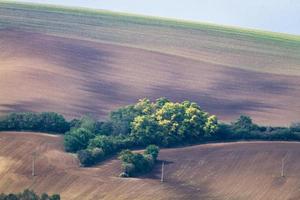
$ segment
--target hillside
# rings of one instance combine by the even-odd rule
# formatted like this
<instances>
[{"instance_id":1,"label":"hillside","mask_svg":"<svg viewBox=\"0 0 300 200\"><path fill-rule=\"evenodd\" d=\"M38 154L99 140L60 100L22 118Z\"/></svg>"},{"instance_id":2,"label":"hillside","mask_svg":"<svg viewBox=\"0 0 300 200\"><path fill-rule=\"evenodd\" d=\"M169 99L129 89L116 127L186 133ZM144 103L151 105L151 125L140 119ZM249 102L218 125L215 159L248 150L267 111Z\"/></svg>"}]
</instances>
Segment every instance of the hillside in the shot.
<instances>
[{"instance_id":1,"label":"hillside","mask_svg":"<svg viewBox=\"0 0 300 200\"><path fill-rule=\"evenodd\" d=\"M165 161L165 182L161 184L159 179L161 165L157 164L155 170L147 177L125 179L117 177L121 170L119 161L112 159L99 166L91 168L79 168L77 160L73 155L64 152L62 148L62 137L35 133L25 133L3 132L0 135L0 158L1 162L0 169L0 192L17 192L28 187L38 192L61 193L64 200L73 199L104 199L108 200L123 199L199 199L231 200L235 199L272 200L284 200L299 199L300 194L298 189L300 185L299 177L300 165L299 161L300 143L296 142L247 142L231 143L209 144L183 148L162 150L159 159ZM35 150L37 152L36 165L36 176L32 178L31 173L32 154ZM285 178L280 177L281 161L285 157Z\"/></svg>"},{"instance_id":2,"label":"hillside","mask_svg":"<svg viewBox=\"0 0 300 200\"><path fill-rule=\"evenodd\" d=\"M241 114L251 115L255 121L261 124L280 125L287 125L291 122L299 120L300 104L300 37L296 36L196 23L138 16L101 11L22 4L0 2L0 114L16 111L53 111L61 113L69 118L78 117L88 113L102 119L110 111L120 106L136 102L138 98L148 97L152 99L164 96L174 101L191 100L196 102L208 111L219 116L221 120L231 121Z\"/></svg>"}]
</instances>

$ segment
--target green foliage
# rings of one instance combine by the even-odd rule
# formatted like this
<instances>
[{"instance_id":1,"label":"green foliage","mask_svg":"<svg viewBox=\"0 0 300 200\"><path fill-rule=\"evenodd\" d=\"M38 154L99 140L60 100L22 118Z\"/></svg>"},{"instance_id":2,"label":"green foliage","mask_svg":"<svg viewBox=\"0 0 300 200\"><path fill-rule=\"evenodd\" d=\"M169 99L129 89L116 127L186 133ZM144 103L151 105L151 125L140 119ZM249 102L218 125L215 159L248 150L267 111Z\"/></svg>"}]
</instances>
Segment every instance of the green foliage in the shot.
<instances>
[{"instance_id":1,"label":"green foliage","mask_svg":"<svg viewBox=\"0 0 300 200\"><path fill-rule=\"evenodd\" d=\"M116 146L114 142L114 138L109 136L99 135L94 138L90 140L88 148L91 149L97 148L101 148L104 152L106 155L110 154L115 151L115 150L119 148Z\"/></svg>"},{"instance_id":2,"label":"green foliage","mask_svg":"<svg viewBox=\"0 0 300 200\"><path fill-rule=\"evenodd\" d=\"M107 157L117 152L122 149L128 148L134 146L133 140L129 137L119 136L112 137L114 136L97 135L97 136L89 140L89 144L86 150L82 150L78 152L78 157L80 161L83 166L89 166L94 164L105 159Z\"/></svg>"},{"instance_id":3,"label":"green foliage","mask_svg":"<svg viewBox=\"0 0 300 200\"><path fill-rule=\"evenodd\" d=\"M291 125L289 128L285 127L269 127L259 126L253 123L251 118L248 116L242 116L234 122L229 125L227 124L220 124L216 133L214 139L223 141L226 140L300 140L300 132L297 131L299 127L297 123Z\"/></svg>"},{"instance_id":4,"label":"green foliage","mask_svg":"<svg viewBox=\"0 0 300 200\"><path fill-rule=\"evenodd\" d=\"M56 113L51 112L37 113L23 112L25 113L12 113L6 116L0 118L0 131L36 131L41 132L60 133L64 133L69 130L69 123L65 120L63 116Z\"/></svg>"},{"instance_id":5,"label":"green foliage","mask_svg":"<svg viewBox=\"0 0 300 200\"><path fill-rule=\"evenodd\" d=\"M143 116L137 116L131 124L132 124L132 129L131 136L141 145L145 145L153 143L158 144L162 142L160 142L162 139L162 135L159 129L159 126L157 122L153 116L145 115L141 115Z\"/></svg>"},{"instance_id":6,"label":"green foliage","mask_svg":"<svg viewBox=\"0 0 300 200\"><path fill-rule=\"evenodd\" d=\"M123 162L122 163L122 174L121 172L120 177L130 177L134 175L135 171L136 171L135 166L133 163Z\"/></svg>"},{"instance_id":7,"label":"green foliage","mask_svg":"<svg viewBox=\"0 0 300 200\"><path fill-rule=\"evenodd\" d=\"M87 116L83 116L82 118L78 119L74 119L70 121L70 127L71 131L73 129L83 128L90 131L91 133L96 134L109 134L106 132L104 133L103 131L108 131L106 130L102 130L106 128L105 127L106 123L104 122L99 122L92 118L93 117Z\"/></svg>"},{"instance_id":8,"label":"green foliage","mask_svg":"<svg viewBox=\"0 0 300 200\"><path fill-rule=\"evenodd\" d=\"M155 145L151 145L146 148L146 149L143 154L137 153L133 153L132 151L128 150L124 150L119 154L119 158L122 162L122 168L123 172L119 175L122 177L129 177L145 173L151 171L154 165L159 152L159 148Z\"/></svg>"},{"instance_id":9,"label":"green foliage","mask_svg":"<svg viewBox=\"0 0 300 200\"><path fill-rule=\"evenodd\" d=\"M233 123L232 124L232 128L235 130L241 130L250 131L258 129L258 126L255 124L253 124L252 119L248 116L242 115Z\"/></svg>"},{"instance_id":10,"label":"green foliage","mask_svg":"<svg viewBox=\"0 0 300 200\"><path fill-rule=\"evenodd\" d=\"M108 122L104 122L98 123L97 130L97 134L102 135L112 135L113 131L113 123L110 121L106 121Z\"/></svg>"},{"instance_id":11,"label":"green foliage","mask_svg":"<svg viewBox=\"0 0 300 200\"><path fill-rule=\"evenodd\" d=\"M111 135L126 135L130 134L131 130L131 123L138 113L133 105L129 105L129 106L124 107L110 113L110 119L112 127L112 130Z\"/></svg>"},{"instance_id":12,"label":"green foliage","mask_svg":"<svg viewBox=\"0 0 300 200\"><path fill-rule=\"evenodd\" d=\"M298 123L292 123L290 127L290 130L293 132L299 132L300 134L300 122L296 122Z\"/></svg>"},{"instance_id":13,"label":"green foliage","mask_svg":"<svg viewBox=\"0 0 300 200\"><path fill-rule=\"evenodd\" d=\"M172 102L165 98L160 98L153 102L148 99L141 99L136 104L127 106L119 109L111 113L109 122L97 122L88 117L84 117L79 120L73 120L69 123L72 125L71 131L65 135L65 145L67 151L75 152L81 150L78 156L83 166L87 166L92 165L122 150L137 147L145 147L151 144L168 147L180 144L188 144L211 141L238 140L300 140L300 125L296 123L292 124L289 128L279 127L265 127L256 125L249 116L242 115L234 122L230 124L219 124L216 116L210 115L202 110L197 104L189 101L184 101L180 103ZM137 172L142 172L142 169L148 169L147 164L155 162L159 149L150 146L145 155L134 155L125 150L121 155L124 163L124 175L130 175L132 169ZM95 149L101 149L102 153L98 155L94 153ZM130 165L125 164L128 163L133 164L134 168ZM140 166L143 166L141 170Z\"/></svg>"},{"instance_id":14,"label":"green foliage","mask_svg":"<svg viewBox=\"0 0 300 200\"><path fill-rule=\"evenodd\" d=\"M86 116L82 117L80 120L76 121L78 122L76 123L74 128L83 128L90 131L90 132L95 133L97 129L97 124L96 126L97 122L95 120L88 116Z\"/></svg>"},{"instance_id":15,"label":"green foliage","mask_svg":"<svg viewBox=\"0 0 300 200\"><path fill-rule=\"evenodd\" d=\"M151 145L147 146L147 147L144 153L144 154L151 155L155 161L156 161L160 150L158 146L154 145Z\"/></svg>"},{"instance_id":16,"label":"green foliage","mask_svg":"<svg viewBox=\"0 0 300 200\"><path fill-rule=\"evenodd\" d=\"M94 157L90 151L95 148L99 148L103 150L105 157L116 153L121 150L137 146L144 147L150 144L155 144L161 146L170 146L183 143L189 143L202 141L215 135L218 129L218 121L216 117L205 112L195 103L187 101L180 103L174 103L165 98L160 98L153 102L148 99L141 99L136 104L123 107L111 113L109 121L100 123L93 120L91 118L85 117L79 120L73 120L69 123L72 125L71 130L65 136L65 142L66 150L74 152L87 148L87 151L81 151L79 158L83 161L82 165L88 165L95 162ZM152 158L156 159L157 155ZM75 131L82 129L81 131Z\"/></svg>"},{"instance_id":17,"label":"green foliage","mask_svg":"<svg viewBox=\"0 0 300 200\"><path fill-rule=\"evenodd\" d=\"M92 149L80 150L78 153L78 158L81 164L86 167L95 164L100 161L101 161L105 158L105 154L103 150L100 148L96 148Z\"/></svg>"},{"instance_id":18,"label":"green foliage","mask_svg":"<svg viewBox=\"0 0 300 200\"><path fill-rule=\"evenodd\" d=\"M209 116L209 114L201 110L197 104L186 101L179 103L174 103L164 98L160 98L154 103L152 103L146 99L140 101L135 107L138 108L140 114L133 119L131 135L137 139L143 146L152 143L165 146L170 146L181 142L198 141L204 138L205 135L210 136L216 132L218 128L218 122L216 116Z\"/></svg>"},{"instance_id":19,"label":"green foliage","mask_svg":"<svg viewBox=\"0 0 300 200\"><path fill-rule=\"evenodd\" d=\"M92 132L84 128L79 128L77 129L73 129L65 134L64 138L64 142L65 150L69 152L76 152L83 149L87 148L90 139L94 138L95 136Z\"/></svg>"},{"instance_id":20,"label":"green foliage","mask_svg":"<svg viewBox=\"0 0 300 200\"><path fill-rule=\"evenodd\" d=\"M31 190L30 190L27 189L22 192L17 194L12 194L12 193L7 195L5 194L1 194L0 196L0 200L61 200L60 195L56 194L52 195L49 196L48 194L44 193L40 196L35 193Z\"/></svg>"},{"instance_id":21,"label":"green foliage","mask_svg":"<svg viewBox=\"0 0 300 200\"><path fill-rule=\"evenodd\" d=\"M215 115L210 116L208 117L204 127L204 130L207 136L209 136L213 135L218 132L219 126L217 118Z\"/></svg>"}]
</instances>

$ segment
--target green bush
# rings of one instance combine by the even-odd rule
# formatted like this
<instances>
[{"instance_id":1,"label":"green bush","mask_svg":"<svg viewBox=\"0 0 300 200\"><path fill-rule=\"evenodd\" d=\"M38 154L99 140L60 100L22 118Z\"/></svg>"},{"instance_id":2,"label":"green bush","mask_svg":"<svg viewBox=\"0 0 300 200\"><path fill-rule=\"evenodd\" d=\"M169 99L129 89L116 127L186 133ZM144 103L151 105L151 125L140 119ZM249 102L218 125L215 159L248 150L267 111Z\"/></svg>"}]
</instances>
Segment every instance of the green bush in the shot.
<instances>
[{"instance_id":1,"label":"green bush","mask_svg":"<svg viewBox=\"0 0 300 200\"><path fill-rule=\"evenodd\" d=\"M128 105L130 106L126 106L119 109L110 113L111 131L111 135L129 135L131 132L131 123L138 114L138 110L133 106L135 105Z\"/></svg>"},{"instance_id":2,"label":"green bush","mask_svg":"<svg viewBox=\"0 0 300 200\"><path fill-rule=\"evenodd\" d=\"M89 149L81 150L77 153L79 161L80 161L81 165L86 167L89 166L96 164L96 163L101 161L104 160L105 156L105 155L104 151L100 148L95 148L93 149Z\"/></svg>"},{"instance_id":3,"label":"green bush","mask_svg":"<svg viewBox=\"0 0 300 200\"><path fill-rule=\"evenodd\" d=\"M100 148L103 150L106 155L108 155L112 153L116 150L117 150L117 147L115 146L114 139L113 137L101 135L97 135L97 136L89 141L89 145L88 147L89 149Z\"/></svg>"},{"instance_id":4,"label":"green bush","mask_svg":"<svg viewBox=\"0 0 300 200\"><path fill-rule=\"evenodd\" d=\"M149 145L146 149L144 153L144 154L149 155L151 155L154 160L156 161L160 150L158 146L154 145Z\"/></svg>"},{"instance_id":5,"label":"green bush","mask_svg":"<svg viewBox=\"0 0 300 200\"><path fill-rule=\"evenodd\" d=\"M122 171L123 171L120 175L120 177L130 177L134 175L135 171L136 171L135 166L133 163L123 162L122 163Z\"/></svg>"},{"instance_id":6,"label":"green bush","mask_svg":"<svg viewBox=\"0 0 300 200\"><path fill-rule=\"evenodd\" d=\"M146 149L143 154L137 153L133 153L132 151L128 150L124 150L119 154L119 158L122 162L122 168L123 172L119 175L122 177L129 177L145 173L151 171L154 165L159 152L159 148L155 145L151 145L146 148Z\"/></svg>"},{"instance_id":7,"label":"green bush","mask_svg":"<svg viewBox=\"0 0 300 200\"><path fill-rule=\"evenodd\" d=\"M300 132L300 122L296 123L292 123L290 127L290 130L293 132Z\"/></svg>"},{"instance_id":8,"label":"green bush","mask_svg":"<svg viewBox=\"0 0 300 200\"><path fill-rule=\"evenodd\" d=\"M65 134L64 139L64 146L66 151L71 152L76 152L83 149L87 148L87 147L89 144L90 139L94 138L95 136L93 133L88 130L83 128L78 128L80 129L73 129Z\"/></svg>"}]
</instances>

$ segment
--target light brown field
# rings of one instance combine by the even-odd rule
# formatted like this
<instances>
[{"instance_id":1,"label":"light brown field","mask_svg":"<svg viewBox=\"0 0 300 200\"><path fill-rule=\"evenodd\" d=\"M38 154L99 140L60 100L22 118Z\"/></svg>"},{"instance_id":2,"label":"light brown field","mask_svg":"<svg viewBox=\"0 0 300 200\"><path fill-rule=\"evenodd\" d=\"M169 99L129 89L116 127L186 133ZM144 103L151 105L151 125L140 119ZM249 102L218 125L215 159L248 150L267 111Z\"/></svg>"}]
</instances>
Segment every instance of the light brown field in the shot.
<instances>
[{"instance_id":1,"label":"light brown field","mask_svg":"<svg viewBox=\"0 0 300 200\"><path fill-rule=\"evenodd\" d=\"M159 179L161 163L159 162L153 172L146 177L122 179L118 177L120 170L120 165L119 161L112 159L92 168L79 168L77 159L71 154L65 153L62 148L62 137L36 133L1 132L0 137L0 192L17 192L26 188L31 188L38 192L61 193L63 200L100 199L112 200L135 199L143 200L162 199L197 199L232 200L236 199L243 200L295 200L300 198L300 177L299 173L300 167L299 155L300 151L300 143L294 142L247 142L210 144L174 149L165 149L160 152L159 160L165 162L165 182L161 184ZM36 165L36 176L32 178L31 173L32 154L35 150L37 152ZM285 156L285 177L280 177L281 160Z\"/></svg>"}]
</instances>

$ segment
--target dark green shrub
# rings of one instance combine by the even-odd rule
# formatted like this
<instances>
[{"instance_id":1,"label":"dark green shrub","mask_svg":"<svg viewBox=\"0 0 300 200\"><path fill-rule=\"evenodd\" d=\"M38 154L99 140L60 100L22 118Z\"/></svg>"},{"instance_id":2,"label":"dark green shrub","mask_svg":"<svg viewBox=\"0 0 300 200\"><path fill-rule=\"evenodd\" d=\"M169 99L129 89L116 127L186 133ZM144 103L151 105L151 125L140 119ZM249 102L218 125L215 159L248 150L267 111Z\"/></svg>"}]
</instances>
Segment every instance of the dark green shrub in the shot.
<instances>
[{"instance_id":1,"label":"dark green shrub","mask_svg":"<svg viewBox=\"0 0 300 200\"><path fill-rule=\"evenodd\" d=\"M138 113L137 109L135 109L134 105L128 105L130 106L126 106L119 109L110 113L111 131L112 129L111 135L129 135L131 132L131 124L136 116L138 115Z\"/></svg>"},{"instance_id":2,"label":"dark green shrub","mask_svg":"<svg viewBox=\"0 0 300 200\"><path fill-rule=\"evenodd\" d=\"M51 196L49 200L60 200L61 199L59 194L55 194Z\"/></svg>"},{"instance_id":3,"label":"dark green shrub","mask_svg":"<svg viewBox=\"0 0 300 200\"><path fill-rule=\"evenodd\" d=\"M300 122L296 123L292 123L290 127L290 130L293 132L300 132Z\"/></svg>"},{"instance_id":4,"label":"dark green shrub","mask_svg":"<svg viewBox=\"0 0 300 200\"><path fill-rule=\"evenodd\" d=\"M106 155L108 155L114 152L117 148L114 143L113 138L114 137L111 137L103 135L97 135L97 136L89 141L89 145L88 147L89 149L100 148L103 150Z\"/></svg>"},{"instance_id":5,"label":"dark green shrub","mask_svg":"<svg viewBox=\"0 0 300 200\"><path fill-rule=\"evenodd\" d=\"M136 170L134 164L132 163L123 162L122 165L122 170L123 172L119 175L122 177L129 177L133 176Z\"/></svg>"},{"instance_id":6,"label":"dark green shrub","mask_svg":"<svg viewBox=\"0 0 300 200\"><path fill-rule=\"evenodd\" d=\"M49 196L48 194L44 193L40 196L36 194L36 193L31 190L30 190L27 189L22 192L17 194L11 194L5 195L7 194L1 194L0 196L0 200L60 200L60 195L56 194Z\"/></svg>"},{"instance_id":7,"label":"dark green shrub","mask_svg":"<svg viewBox=\"0 0 300 200\"><path fill-rule=\"evenodd\" d=\"M99 122L97 125L97 134L100 135L108 135L106 136L112 135L113 131L113 126L112 122L108 121L106 122Z\"/></svg>"},{"instance_id":8,"label":"dark green shrub","mask_svg":"<svg viewBox=\"0 0 300 200\"><path fill-rule=\"evenodd\" d=\"M220 123L219 126L219 128L214 136L216 140L224 140L233 139L233 130L231 126L231 125L226 124L222 123Z\"/></svg>"},{"instance_id":9,"label":"dark green shrub","mask_svg":"<svg viewBox=\"0 0 300 200\"><path fill-rule=\"evenodd\" d=\"M73 129L65 134L64 139L64 146L66 151L71 152L76 152L83 149L87 148L90 139L94 138L95 136L93 133L88 130L83 128L78 128L80 129Z\"/></svg>"},{"instance_id":10,"label":"dark green shrub","mask_svg":"<svg viewBox=\"0 0 300 200\"><path fill-rule=\"evenodd\" d=\"M126 177L130 176L129 177L145 173L151 171L154 165L159 152L159 148L158 147L154 145L149 145L144 152L144 154L136 153L131 152L133 151L128 150L124 150L119 154L119 158L122 162L122 167L123 173L119 176Z\"/></svg>"},{"instance_id":11,"label":"dark green shrub","mask_svg":"<svg viewBox=\"0 0 300 200\"><path fill-rule=\"evenodd\" d=\"M56 113L51 112L37 113L23 112L25 113L12 113L6 116L0 118L0 131L36 131L40 132L59 133L64 133L69 130L70 127L68 122L65 120L63 116Z\"/></svg>"},{"instance_id":12,"label":"dark green shrub","mask_svg":"<svg viewBox=\"0 0 300 200\"><path fill-rule=\"evenodd\" d=\"M96 164L98 162L102 161L105 157L105 155L102 149L100 148L96 148L92 149L89 149L81 150L77 153L78 157L79 160L82 165L86 167L89 166Z\"/></svg>"},{"instance_id":13,"label":"dark green shrub","mask_svg":"<svg viewBox=\"0 0 300 200\"><path fill-rule=\"evenodd\" d=\"M146 149L144 153L145 154L151 155L155 161L156 161L160 150L158 146L154 145L149 145Z\"/></svg>"},{"instance_id":14,"label":"dark green shrub","mask_svg":"<svg viewBox=\"0 0 300 200\"><path fill-rule=\"evenodd\" d=\"M91 150L81 150L77 152L77 155L80 162L82 166L90 166L94 164L95 162L93 155Z\"/></svg>"}]
</instances>

